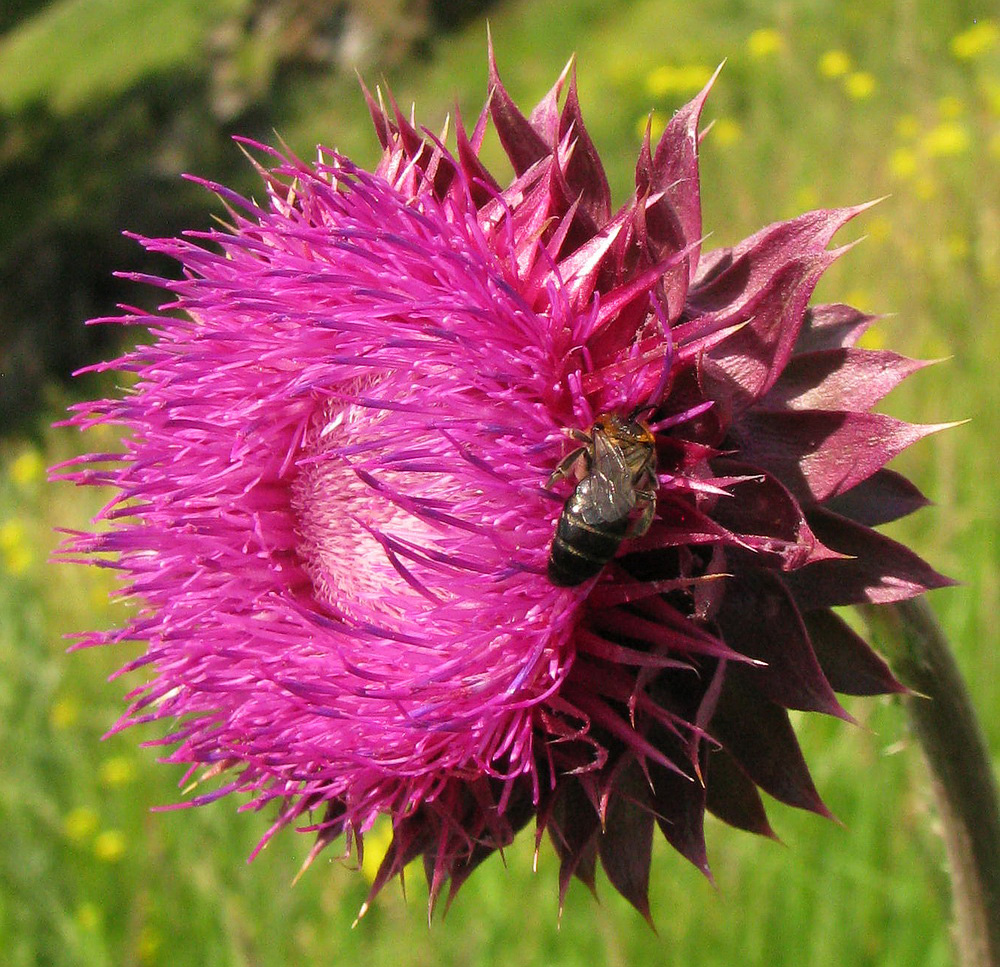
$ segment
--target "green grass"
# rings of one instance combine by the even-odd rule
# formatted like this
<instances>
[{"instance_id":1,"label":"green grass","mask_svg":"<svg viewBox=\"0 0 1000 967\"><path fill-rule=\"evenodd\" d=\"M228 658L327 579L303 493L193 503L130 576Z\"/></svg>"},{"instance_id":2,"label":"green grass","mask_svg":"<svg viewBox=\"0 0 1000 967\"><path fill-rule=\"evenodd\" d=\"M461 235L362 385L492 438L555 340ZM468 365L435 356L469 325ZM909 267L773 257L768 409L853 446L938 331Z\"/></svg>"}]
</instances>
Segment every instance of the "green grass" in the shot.
<instances>
[{"instance_id":1,"label":"green grass","mask_svg":"<svg viewBox=\"0 0 1000 967\"><path fill-rule=\"evenodd\" d=\"M804 715L799 728L818 786L843 826L775 806L771 818L785 845L755 839L710 822L709 841L717 889L662 845L655 856L653 898L657 935L604 883L599 904L574 884L560 926L556 906L556 862L546 846L532 875L530 836L475 874L445 919L427 930L421 878L408 880L408 902L391 886L356 930L349 927L367 889L363 877L324 857L293 888L290 882L308 850L307 838L286 832L249 866L244 862L270 817L236 814L234 801L197 809L150 813L150 806L177 802L179 774L137 743L155 732L100 738L116 718L129 683L104 681L126 654L64 654L66 632L121 623L123 605L108 605L109 576L93 569L45 566L55 524L81 528L96 508L95 495L43 485L36 470L81 448L102 449L108 442L52 431L41 450L14 442L0 453L0 822L0 949L10 965L156 965L413 964L620 965L653 962L699 967L758 964L810 967L899 964L950 965L948 887L927 778L897 702L849 701L863 729ZM646 79L660 65L711 68L729 58L706 113L719 122L703 146L703 194L710 244L726 244L807 206L844 204L892 193L844 236L871 235L831 270L819 294L889 314L872 339L910 355L952 358L916 376L890 398L888 412L922 423L970 417L972 423L922 443L898 462L939 504L892 530L964 585L931 598L957 651L995 754L1000 753L1000 653L997 637L1000 506L997 494L1000 320L1000 66L997 48L972 61L955 58L948 44L972 22L962 4L794 1L773 20L770 5L728 2L531 2L502 4L490 15L502 73L523 106L541 95L575 49L583 106L620 201L628 190L640 124L651 106L665 118L691 91L651 92ZM177 65L197 50L197 3L63 3L0 50L0 99L48 97L63 110L166 62ZM402 104L417 101L420 119L436 128L455 100L471 118L485 91L484 26L477 24L438 47L431 62L389 79ZM282 134L304 154L319 140L373 161L374 149L354 82L333 81L296 92ZM84 57L61 17L107 16ZM816 65L829 50L845 51L852 64L846 76L823 77ZM143 16L174 27L149 34Z\"/></svg>"},{"instance_id":2,"label":"green grass","mask_svg":"<svg viewBox=\"0 0 1000 967\"><path fill-rule=\"evenodd\" d=\"M0 108L12 112L39 101L58 114L68 113L115 92L144 77L157 72L194 68L205 55L206 32L227 14L246 5L244 0L215 0L211 3L191 0L59 0L21 28L0 39Z\"/></svg>"}]
</instances>

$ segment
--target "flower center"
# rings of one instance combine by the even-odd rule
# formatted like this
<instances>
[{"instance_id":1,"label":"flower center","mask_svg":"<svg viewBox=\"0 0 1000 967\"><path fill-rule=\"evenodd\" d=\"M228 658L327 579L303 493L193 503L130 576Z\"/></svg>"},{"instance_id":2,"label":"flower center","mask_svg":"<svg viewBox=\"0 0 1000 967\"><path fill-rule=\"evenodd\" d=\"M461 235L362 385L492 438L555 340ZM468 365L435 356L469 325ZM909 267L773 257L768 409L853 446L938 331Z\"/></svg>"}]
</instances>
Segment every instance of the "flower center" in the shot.
<instances>
[{"instance_id":1,"label":"flower center","mask_svg":"<svg viewBox=\"0 0 1000 967\"><path fill-rule=\"evenodd\" d=\"M299 551L318 599L336 613L357 620L378 620L397 628L401 619L410 621L456 595L442 576L442 558L456 551L454 530L433 519L435 511L449 511L475 497L467 481L448 471L447 441L438 433L411 424L403 436L393 412L353 403L326 407L304 440L299 472L292 489L292 505L298 521Z\"/></svg>"}]
</instances>

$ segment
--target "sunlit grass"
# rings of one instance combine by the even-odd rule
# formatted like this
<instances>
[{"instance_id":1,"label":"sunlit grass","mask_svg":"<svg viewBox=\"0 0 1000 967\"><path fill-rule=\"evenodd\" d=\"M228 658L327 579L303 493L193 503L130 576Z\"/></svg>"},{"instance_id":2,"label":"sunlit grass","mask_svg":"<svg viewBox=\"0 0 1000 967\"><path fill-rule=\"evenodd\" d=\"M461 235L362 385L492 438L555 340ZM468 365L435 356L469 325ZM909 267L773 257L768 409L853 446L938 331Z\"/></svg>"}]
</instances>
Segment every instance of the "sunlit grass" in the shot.
<instances>
[{"instance_id":1,"label":"sunlit grass","mask_svg":"<svg viewBox=\"0 0 1000 967\"><path fill-rule=\"evenodd\" d=\"M35 103L58 113L66 113L121 90L129 84L160 71L192 69L206 55L206 31L228 12L245 7L245 0L215 0L211 3L191 0L55 0L26 27L0 39L0 107L11 112Z\"/></svg>"},{"instance_id":2,"label":"sunlit grass","mask_svg":"<svg viewBox=\"0 0 1000 967\"><path fill-rule=\"evenodd\" d=\"M391 886L355 930L350 925L368 889L367 878L325 855L292 887L309 838L283 833L249 866L244 861L273 817L235 814L235 803L151 814L150 806L179 802L180 770L155 764L154 730L100 739L121 712L123 694L139 682L105 680L131 653L65 654L65 633L122 623L122 605L109 602L111 572L48 564L57 525L81 528L99 506L98 495L43 483L41 469L84 446L75 434L59 430L37 445L14 441L0 452L0 786L0 947L8 964L283 965L290 963L575 965L661 963L712 965L949 965L946 881L926 779L897 702L849 701L862 729L803 715L799 727L818 785L843 827L775 806L772 819L785 845L753 839L710 821L708 832L716 889L662 845L655 856L653 899L658 936L605 884L598 905L576 884L558 921L555 858L544 845L534 874L530 834L475 874L445 919L428 931L420 871L407 878L408 901ZM1000 750L1000 653L995 626L1000 611L997 416L1000 411L1000 185L996 174L1000 80L995 26L964 23L948 6L918 1L902 23L889 2L789 4L774 21L734 3L535 1L497 6L490 15L502 74L522 106L533 104L576 50L583 107L620 202L629 190L638 138L651 109L660 126L691 92L693 78L729 58L705 114L719 120L703 146L705 225L710 245L726 244L807 205L834 206L892 194L843 235L868 238L833 267L819 294L889 314L871 334L878 344L916 356L952 358L910 379L887 403L889 413L924 423L969 417L973 422L923 443L899 462L940 505L890 529L965 586L934 595L995 751ZM179 63L198 49L197 3L54 3L51 16L0 50L0 104L47 95L60 111L136 76L136 64ZM484 28L478 23L439 46L431 61L391 80L401 103L417 102L421 120L436 128L455 101L472 117L485 94ZM320 140L373 160L376 150L353 79L304 91L282 134L304 155ZM75 50L58 17L108 16L87 51ZM144 39L143 23L168 24Z\"/></svg>"}]
</instances>

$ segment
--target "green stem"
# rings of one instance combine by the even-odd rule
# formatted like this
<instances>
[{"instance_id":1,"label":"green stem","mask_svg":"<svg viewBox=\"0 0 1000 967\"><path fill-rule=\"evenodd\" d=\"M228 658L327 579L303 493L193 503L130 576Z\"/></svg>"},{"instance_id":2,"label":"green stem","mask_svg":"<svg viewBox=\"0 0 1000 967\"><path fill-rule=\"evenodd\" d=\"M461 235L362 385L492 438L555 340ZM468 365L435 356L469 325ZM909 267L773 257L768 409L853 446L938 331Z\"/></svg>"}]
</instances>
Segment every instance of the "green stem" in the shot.
<instances>
[{"instance_id":1,"label":"green stem","mask_svg":"<svg viewBox=\"0 0 1000 967\"><path fill-rule=\"evenodd\" d=\"M885 651L898 678L914 692L905 700L911 724L926 756L940 813L953 884L957 944L963 967L1000 967L1000 810L990 754L958 666L929 605L922 598L885 606L863 606L861 610L879 646Z\"/></svg>"}]
</instances>

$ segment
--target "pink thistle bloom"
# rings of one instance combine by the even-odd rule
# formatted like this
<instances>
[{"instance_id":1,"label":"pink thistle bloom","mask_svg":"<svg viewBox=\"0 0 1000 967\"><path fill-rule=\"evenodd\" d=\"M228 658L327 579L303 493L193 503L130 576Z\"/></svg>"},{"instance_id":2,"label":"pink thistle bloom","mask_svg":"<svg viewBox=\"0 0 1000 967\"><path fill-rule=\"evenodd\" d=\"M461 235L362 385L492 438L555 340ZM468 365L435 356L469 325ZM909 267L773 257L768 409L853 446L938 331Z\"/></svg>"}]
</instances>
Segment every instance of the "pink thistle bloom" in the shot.
<instances>
[{"instance_id":1,"label":"pink thistle bloom","mask_svg":"<svg viewBox=\"0 0 1000 967\"><path fill-rule=\"evenodd\" d=\"M154 341L103 367L136 374L125 397L77 406L71 424L123 426L125 452L85 456L60 472L76 483L116 487L101 533L71 535L63 553L118 568L141 607L127 628L85 636L84 644L143 640L147 652L125 668L147 672L119 726L164 719L169 760L230 780L195 803L242 791L253 809L277 801L276 829L295 823L318 835L311 857L341 835L356 850L380 813L390 816L395 836L371 892L422 855L433 902L530 822L550 836L561 861L560 897L573 875L592 885L599 860L613 885L648 918L647 886L654 829L707 874L703 814L771 836L759 789L789 804L825 814L789 724L788 708L848 717L834 695L901 691L888 668L831 607L905 599L949 582L905 548L871 529L927 502L887 461L937 426L914 426L869 411L921 363L855 345L872 318L844 305L808 306L817 279L845 249L827 249L836 231L866 207L816 211L767 227L730 250L701 251L698 120L708 88L674 116L657 145L641 144L634 195L615 213L600 158L583 125L574 82L566 73L527 118L510 101L491 57L490 100L470 132L459 121L455 151L368 96L384 156L373 174L326 149L312 165L254 144L271 159L261 206L211 183L230 208L229 228L143 244L183 265L180 281L147 279L172 294L162 313L101 320L150 327ZM575 487L602 471L595 435L577 462L566 458L609 415L649 430L645 478L614 470L621 533L586 573L549 579L554 532ZM484 168L478 153L490 118L515 172L505 188Z\"/></svg>"}]
</instances>

